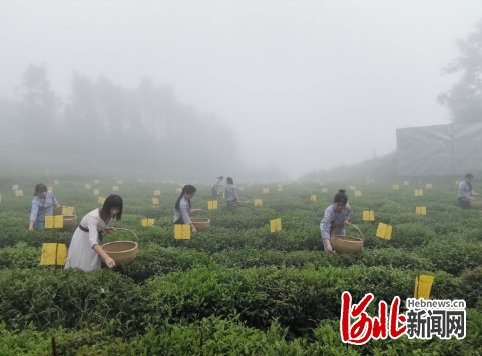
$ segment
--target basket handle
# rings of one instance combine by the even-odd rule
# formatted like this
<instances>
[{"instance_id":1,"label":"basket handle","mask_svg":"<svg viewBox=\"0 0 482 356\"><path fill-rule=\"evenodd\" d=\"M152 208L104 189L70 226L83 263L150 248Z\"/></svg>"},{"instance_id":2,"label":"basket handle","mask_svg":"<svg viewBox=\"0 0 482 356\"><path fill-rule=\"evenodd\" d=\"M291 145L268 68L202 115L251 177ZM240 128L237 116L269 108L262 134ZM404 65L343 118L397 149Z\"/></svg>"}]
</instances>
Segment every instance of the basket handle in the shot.
<instances>
[{"instance_id":1,"label":"basket handle","mask_svg":"<svg viewBox=\"0 0 482 356\"><path fill-rule=\"evenodd\" d=\"M362 239L363 237L364 239L364 236L362 232L358 227L357 225L351 223L348 225L346 226L350 226L354 227L360 234ZM331 233L331 238L336 234L334 233L338 230L336 229L334 229L332 235Z\"/></svg>"},{"instance_id":2,"label":"basket handle","mask_svg":"<svg viewBox=\"0 0 482 356\"><path fill-rule=\"evenodd\" d=\"M122 231L128 231L132 236L135 240L137 242L139 242L139 239L136 234L132 231L126 228L114 228L114 230L113 230L107 234L104 234L103 237L104 237L103 239L105 242L105 235L109 235L116 232L117 231L121 230Z\"/></svg>"}]
</instances>

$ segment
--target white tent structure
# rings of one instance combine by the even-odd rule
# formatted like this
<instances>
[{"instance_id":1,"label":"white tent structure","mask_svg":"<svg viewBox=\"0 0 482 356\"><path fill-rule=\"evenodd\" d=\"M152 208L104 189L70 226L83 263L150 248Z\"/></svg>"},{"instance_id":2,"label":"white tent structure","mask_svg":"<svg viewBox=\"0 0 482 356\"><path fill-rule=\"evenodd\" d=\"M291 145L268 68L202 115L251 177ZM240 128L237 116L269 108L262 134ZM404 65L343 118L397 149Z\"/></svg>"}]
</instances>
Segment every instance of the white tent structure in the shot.
<instances>
[{"instance_id":1,"label":"white tent structure","mask_svg":"<svg viewBox=\"0 0 482 356\"><path fill-rule=\"evenodd\" d=\"M398 176L461 175L470 172L482 172L482 123L458 123L454 124L396 129L397 145Z\"/></svg>"}]
</instances>

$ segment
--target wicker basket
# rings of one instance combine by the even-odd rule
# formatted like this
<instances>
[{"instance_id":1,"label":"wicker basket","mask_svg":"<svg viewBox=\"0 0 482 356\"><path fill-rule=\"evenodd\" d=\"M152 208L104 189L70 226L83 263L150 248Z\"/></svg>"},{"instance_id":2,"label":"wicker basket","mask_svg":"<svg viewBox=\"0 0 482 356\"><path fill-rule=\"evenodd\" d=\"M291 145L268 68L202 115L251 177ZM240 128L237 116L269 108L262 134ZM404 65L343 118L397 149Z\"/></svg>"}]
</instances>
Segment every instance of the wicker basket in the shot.
<instances>
[{"instance_id":1,"label":"wicker basket","mask_svg":"<svg viewBox=\"0 0 482 356\"><path fill-rule=\"evenodd\" d=\"M138 243L134 241L114 241L102 245L102 249L115 261L116 265L124 265L129 263L133 261L136 257L138 253ZM120 230L129 232L138 240L137 236L130 230L122 228L117 228L114 231Z\"/></svg>"},{"instance_id":2,"label":"wicker basket","mask_svg":"<svg viewBox=\"0 0 482 356\"><path fill-rule=\"evenodd\" d=\"M249 205L250 199L249 199L245 197L239 197L238 196L237 201L238 206L243 207L245 207Z\"/></svg>"},{"instance_id":3,"label":"wicker basket","mask_svg":"<svg viewBox=\"0 0 482 356\"><path fill-rule=\"evenodd\" d=\"M473 201L471 200L469 204L472 209L482 210L482 202L478 201Z\"/></svg>"},{"instance_id":4,"label":"wicker basket","mask_svg":"<svg viewBox=\"0 0 482 356\"><path fill-rule=\"evenodd\" d=\"M195 227L197 232L207 231L209 227L210 221L210 219L208 218L191 218L191 221L192 223Z\"/></svg>"},{"instance_id":5,"label":"wicker basket","mask_svg":"<svg viewBox=\"0 0 482 356\"><path fill-rule=\"evenodd\" d=\"M75 215L63 215L63 229L65 230L74 231L78 225L77 220L77 216Z\"/></svg>"},{"instance_id":6,"label":"wicker basket","mask_svg":"<svg viewBox=\"0 0 482 356\"><path fill-rule=\"evenodd\" d=\"M362 252L363 248L363 239L359 237L339 235L332 235L331 239L331 243L333 248L336 252L345 253L358 253ZM350 226L355 227L363 237L361 230L355 225L351 224Z\"/></svg>"}]
</instances>

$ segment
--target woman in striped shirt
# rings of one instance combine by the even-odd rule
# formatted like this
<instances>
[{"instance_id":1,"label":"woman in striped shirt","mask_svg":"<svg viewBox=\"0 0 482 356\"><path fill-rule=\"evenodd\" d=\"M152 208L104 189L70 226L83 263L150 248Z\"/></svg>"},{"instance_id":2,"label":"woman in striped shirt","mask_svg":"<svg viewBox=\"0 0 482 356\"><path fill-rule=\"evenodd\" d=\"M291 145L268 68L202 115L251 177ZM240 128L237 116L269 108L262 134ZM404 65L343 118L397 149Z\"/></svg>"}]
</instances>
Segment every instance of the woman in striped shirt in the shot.
<instances>
[{"instance_id":1,"label":"woman in striped shirt","mask_svg":"<svg viewBox=\"0 0 482 356\"><path fill-rule=\"evenodd\" d=\"M351 215L351 207L347 204L348 198L344 190L340 189L335 195L333 204L326 208L323 219L320 224L321 236L323 240L325 252L333 252L333 248L330 239L335 231L338 235L345 235L345 226L349 224L349 220Z\"/></svg>"}]
</instances>

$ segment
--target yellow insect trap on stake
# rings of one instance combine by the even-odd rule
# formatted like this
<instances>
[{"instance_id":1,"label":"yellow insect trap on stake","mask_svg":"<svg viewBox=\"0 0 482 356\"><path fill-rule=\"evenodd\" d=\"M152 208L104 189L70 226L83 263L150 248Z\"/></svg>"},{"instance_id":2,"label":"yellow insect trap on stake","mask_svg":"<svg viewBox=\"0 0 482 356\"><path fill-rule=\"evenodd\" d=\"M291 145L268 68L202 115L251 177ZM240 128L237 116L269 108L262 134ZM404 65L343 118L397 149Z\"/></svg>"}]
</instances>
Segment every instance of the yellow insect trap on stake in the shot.
<instances>
[{"instance_id":1,"label":"yellow insect trap on stake","mask_svg":"<svg viewBox=\"0 0 482 356\"><path fill-rule=\"evenodd\" d=\"M380 223L379 223L376 234L377 237L382 238L388 240L390 240L392 236L392 226L388 224Z\"/></svg>"},{"instance_id":2,"label":"yellow insect trap on stake","mask_svg":"<svg viewBox=\"0 0 482 356\"><path fill-rule=\"evenodd\" d=\"M426 206L419 206L417 207L416 208L416 214L419 215L427 215L427 211Z\"/></svg>"},{"instance_id":3,"label":"yellow insect trap on stake","mask_svg":"<svg viewBox=\"0 0 482 356\"><path fill-rule=\"evenodd\" d=\"M406 186L410 185L409 184L409 181L405 181L402 183Z\"/></svg>"},{"instance_id":4,"label":"yellow insect trap on stake","mask_svg":"<svg viewBox=\"0 0 482 356\"><path fill-rule=\"evenodd\" d=\"M152 198L152 205L156 206L160 205L160 202L158 198Z\"/></svg>"},{"instance_id":5,"label":"yellow insect trap on stake","mask_svg":"<svg viewBox=\"0 0 482 356\"><path fill-rule=\"evenodd\" d=\"M317 198L318 197L314 194L313 193L310 197L310 201L312 202L316 202Z\"/></svg>"},{"instance_id":6,"label":"yellow insect trap on stake","mask_svg":"<svg viewBox=\"0 0 482 356\"><path fill-rule=\"evenodd\" d=\"M218 201L216 200L209 200L208 203L208 210L216 210L218 207Z\"/></svg>"},{"instance_id":7,"label":"yellow insect trap on stake","mask_svg":"<svg viewBox=\"0 0 482 356\"><path fill-rule=\"evenodd\" d=\"M23 190L15 190L15 196L18 197L22 197L23 195Z\"/></svg>"},{"instance_id":8,"label":"yellow insect trap on stake","mask_svg":"<svg viewBox=\"0 0 482 356\"><path fill-rule=\"evenodd\" d=\"M176 191L177 193L181 193L182 192L182 188L178 187L177 186Z\"/></svg>"},{"instance_id":9,"label":"yellow insect trap on stake","mask_svg":"<svg viewBox=\"0 0 482 356\"><path fill-rule=\"evenodd\" d=\"M160 190L154 190L153 193L154 196L160 196Z\"/></svg>"},{"instance_id":10,"label":"yellow insect trap on stake","mask_svg":"<svg viewBox=\"0 0 482 356\"><path fill-rule=\"evenodd\" d=\"M432 189L432 184L428 183L429 184L426 184L425 188L428 189Z\"/></svg>"},{"instance_id":11,"label":"yellow insect trap on stake","mask_svg":"<svg viewBox=\"0 0 482 356\"><path fill-rule=\"evenodd\" d=\"M42 248L42 254L41 256L40 265L58 265L62 266L65 265L67 253L67 249L65 244L61 243L43 243Z\"/></svg>"},{"instance_id":12,"label":"yellow insect trap on stake","mask_svg":"<svg viewBox=\"0 0 482 356\"><path fill-rule=\"evenodd\" d=\"M278 184L277 190L279 191L277 192L282 192L283 190L283 185L282 184Z\"/></svg>"},{"instance_id":13,"label":"yellow insect trap on stake","mask_svg":"<svg viewBox=\"0 0 482 356\"><path fill-rule=\"evenodd\" d=\"M117 186L113 186L112 189L112 191L118 192L119 191L119 187Z\"/></svg>"},{"instance_id":14,"label":"yellow insect trap on stake","mask_svg":"<svg viewBox=\"0 0 482 356\"><path fill-rule=\"evenodd\" d=\"M362 215L363 221L373 221L375 220L374 215L374 211L370 210L366 210L368 211L363 211L363 217Z\"/></svg>"},{"instance_id":15,"label":"yellow insect trap on stake","mask_svg":"<svg viewBox=\"0 0 482 356\"><path fill-rule=\"evenodd\" d=\"M189 224L175 224L174 227L174 238L178 240L189 240L191 236L191 228Z\"/></svg>"},{"instance_id":16,"label":"yellow insect trap on stake","mask_svg":"<svg viewBox=\"0 0 482 356\"><path fill-rule=\"evenodd\" d=\"M327 193L328 191L328 189L326 188L322 188L321 191L323 193Z\"/></svg>"},{"instance_id":17,"label":"yellow insect trap on stake","mask_svg":"<svg viewBox=\"0 0 482 356\"><path fill-rule=\"evenodd\" d=\"M141 220L141 226L144 227L149 227L154 225L155 221L154 219L148 218L144 218L142 219Z\"/></svg>"},{"instance_id":18,"label":"yellow insect trap on stake","mask_svg":"<svg viewBox=\"0 0 482 356\"><path fill-rule=\"evenodd\" d=\"M263 194L269 194L270 192L270 188L268 187L263 187Z\"/></svg>"},{"instance_id":19,"label":"yellow insect trap on stake","mask_svg":"<svg viewBox=\"0 0 482 356\"><path fill-rule=\"evenodd\" d=\"M45 216L45 221L44 225L45 229L52 229L59 228L59 229L63 228L63 215L57 215L53 216Z\"/></svg>"},{"instance_id":20,"label":"yellow insect trap on stake","mask_svg":"<svg viewBox=\"0 0 482 356\"><path fill-rule=\"evenodd\" d=\"M98 201L99 204L102 205L104 204L105 200L105 198L101 196L99 196Z\"/></svg>"},{"instance_id":21,"label":"yellow insect trap on stake","mask_svg":"<svg viewBox=\"0 0 482 356\"><path fill-rule=\"evenodd\" d=\"M19 185L17 183L16 185L12 185L12 191L20 190L19 189Z\"/></svg>"},{"instance_id":22,"label":"yellow insect trap on stake","mask_svg":"<svg viewBox=\"0 0 482 356\"><path fill-rule=\"evenodd\" d=\"M414 192L414 196L416 197L423 196L423 189L416 189Z\"/></svg>"},{"instance_id":23,"label":"yellow insect trap on stake","mask_svg":"<svg viewBox=\"0 0 482 356\"><path fill-rule=\"evenodd\" d=\"M277 219L270 220L270 224L271 232L272 233L278 232L282 230L281 218L277 218Z\"/></svg>"},{"instance_id":24,"label":"yellow insect trap on stake","mask_svg":"<svg viewBox=\"0 0 482 356\"><path fill-rule=\"evenodd\" d=\"M53 187L51 186L49 186L47 190L49 191L47 192L53 192Z\"/></svg>"},{"instance_id":25,"label":"yellow insect trap on stake","mask_svg":"<svg viewBox=\"0 0 482 356\"><path fill-rule=\"evenodd\" d=\"M355 191L355 197L361 197L362 196L362 192L360 191Z\"/></svg>"},{"instance_id":26,"label":"yellow insect trap on stake","mask_svg":"<svg viewBox=\"0 0 482 356\"><path fill-rule=\"evenodd\" d=\"M400 189L400 185L398 184L393 184L392 186L392 190L399 190Z\"/></svg>"},{"instance_id":27,"label":"yellow insect trap on stake","mask_svg":"<svg viewBox=\"0 0 482 356\"><path fill-rule=\"evenodd\" d=\"M430 294L432 285L434 280L434 276L426 275L418 275L415 280L414 297L414 298L419 299L419 298L428 299L430 298Z\"/></svg>"},{"instance_id":28,"label":"yellow insect trap on stake","mask_svg":"<svg viewBox=\"0 0 482 356\"><path fill-rule=\"evenodd\" d=\"M255 199L254 204L256 206L262 206L263 204L263 203L262 199Z\"/></svg>"},{"instance_id":29,"label":"yellow insect trap on stake","mask_svg":"<svg viewBox=\"0 0 482 356\"><path fill-rule=\"evenodd\" d=\"M85 184L84 187L86 190L90 190L91 188L91 184Z\"/></svg>"},{"instance_id":30,"label":"yellow insect trap on stake","mask_svg":"<svg viewBox=\"0 0 482 356\"><path fill-rule=\"evenodd\" d=\"M97 196L100 195L100 190L98 189L94 189L93 192L93 194Z\"/></svg>"},{"instance_id":31,"label":"yellow insect trap on stake","mask_svg":"<svg viewBox=\"0 0 482 356\"><path fill-rule=\"evenodd\" d=\"M355 191L356 190L356 186L349 185L351 186L348 187L350 191Z\"/></svg>"}]
</instances>

